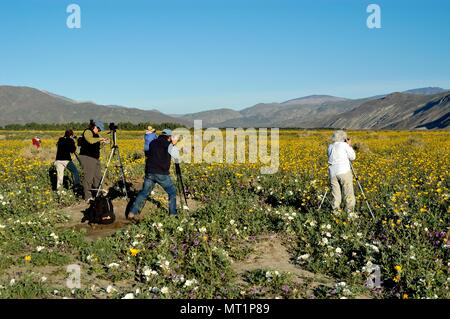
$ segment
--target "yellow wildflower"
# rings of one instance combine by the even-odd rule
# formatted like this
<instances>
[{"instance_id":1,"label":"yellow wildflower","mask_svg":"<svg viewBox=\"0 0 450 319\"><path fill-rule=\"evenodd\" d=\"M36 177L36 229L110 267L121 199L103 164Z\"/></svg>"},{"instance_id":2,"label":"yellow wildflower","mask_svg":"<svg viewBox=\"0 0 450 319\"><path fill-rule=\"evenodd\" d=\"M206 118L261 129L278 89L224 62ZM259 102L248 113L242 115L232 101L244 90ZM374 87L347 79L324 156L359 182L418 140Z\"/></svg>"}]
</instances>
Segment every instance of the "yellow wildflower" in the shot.
<instances>
[{"instance_id":1,"label":"yellow wildflower","mask_svg":"<svg viewBox=\"0 0 450 319\"><path fill-rule=\"evenodd\" d=\"M139 249L134 248L130 248L130 252L132 256L136 256L140 251Z\"/></svg>"}]
</instances>

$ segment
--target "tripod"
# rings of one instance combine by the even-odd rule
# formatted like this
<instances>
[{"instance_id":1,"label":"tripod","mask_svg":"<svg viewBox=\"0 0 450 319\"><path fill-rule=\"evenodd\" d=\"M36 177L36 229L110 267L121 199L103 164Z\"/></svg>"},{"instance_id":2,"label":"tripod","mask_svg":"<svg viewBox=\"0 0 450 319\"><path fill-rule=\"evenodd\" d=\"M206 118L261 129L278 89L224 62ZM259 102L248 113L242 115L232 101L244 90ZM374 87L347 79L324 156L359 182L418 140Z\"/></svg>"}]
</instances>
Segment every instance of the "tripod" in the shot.
<instances>
[{"instance_id":1,"label":"tripod","mask_svg":"<svg viewBox=\"0 0 450 319\"><path fill-rule=\"evenodd\" d=\"M353 174L357 182L358 186L365 201L372 218L375 219L375 217L372 210L367 198L362 187L362 186L356 173L351 162L350 163L350 167ZM328 189L327 189L324 194L320 203L318 210L320 210L328 193Z\"/></svg>"},{"instance_id":2,"label":"tripod","mask_svg":"<svg viewBox=\"0 0 450 319\"><path fill-rule=\"evenodd\" d=\"M371 215L374 220L375 218L375 217L373 213L370 205L367 198L366 197L361 184L358 177L355 172L353 166L351 162L350 161L350 166L353 174L356 180L362 195L365 201Z\"/></svg>"},{"instance_id":3,"label":"tripod","mask_svg":"<svg viewBox=\"0 0 450 319\"><path fill-rule=\"evenodd\" d=\"M99 185L97 190L96 197L98 197L102 188L103 184L105 180L108 169L113 157L117 155L118 165L118 166L120 170L121 179L122 183L122 191L125 195L125 198L128 199L128 196L126 188L126 182L123 165L121 159L119 150L119 146L117 144L117 138L116 129L112 129L110 132L112 135L112 140L111 149L107 164Z\"/></svg>"}]
</instances>

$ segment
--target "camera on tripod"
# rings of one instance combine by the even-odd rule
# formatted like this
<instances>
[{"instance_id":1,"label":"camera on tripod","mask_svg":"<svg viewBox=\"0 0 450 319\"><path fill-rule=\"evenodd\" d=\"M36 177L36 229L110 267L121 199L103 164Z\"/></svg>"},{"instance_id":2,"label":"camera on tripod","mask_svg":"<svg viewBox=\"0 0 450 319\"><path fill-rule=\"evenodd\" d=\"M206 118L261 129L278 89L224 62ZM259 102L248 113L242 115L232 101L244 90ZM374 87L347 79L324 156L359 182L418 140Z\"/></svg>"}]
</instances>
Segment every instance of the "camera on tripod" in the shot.
<instances>
[{"instance_id":1,"label":"camera on tripod","mask_svg":"<svg viewBox=\"0 0 450 319\"><path fill-rule=\"evenodd\" d=\"M116 131L118 129L118 125L117 125L113 122L112 121L109 125L109 129L112 131Z\"/></svg>"}]
</instances>

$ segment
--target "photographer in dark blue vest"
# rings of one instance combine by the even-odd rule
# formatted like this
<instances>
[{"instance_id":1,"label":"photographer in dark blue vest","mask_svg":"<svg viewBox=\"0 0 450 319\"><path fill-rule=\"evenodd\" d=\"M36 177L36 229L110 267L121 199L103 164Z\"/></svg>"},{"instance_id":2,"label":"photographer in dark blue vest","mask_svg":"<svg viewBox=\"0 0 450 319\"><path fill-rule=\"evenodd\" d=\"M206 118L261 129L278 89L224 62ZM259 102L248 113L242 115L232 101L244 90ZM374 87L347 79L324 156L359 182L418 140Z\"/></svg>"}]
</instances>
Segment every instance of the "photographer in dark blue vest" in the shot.
<instances>
[{"instance_id":1,"label":"photographer in dark blue vest","mask_svg":"<svg viewBox=\"0 0 450 319\"><path fill-rule=\"evenodd\" d=\"M169 213L174 216L177 215L176 202L176 189L170 177L170 170L171 160L173 157L176 164L179 160L179 149L175 146L178 140L172 137L172 131L169 129L164 129L160 135L150 143L149 154L146 159L144 186L137 196L132 206L128 215L128 219L136 219L136 218L143 206L149 194L154 188L155 184L159 184L167 193L169 197Z\"/></svg>"}]
</instances>

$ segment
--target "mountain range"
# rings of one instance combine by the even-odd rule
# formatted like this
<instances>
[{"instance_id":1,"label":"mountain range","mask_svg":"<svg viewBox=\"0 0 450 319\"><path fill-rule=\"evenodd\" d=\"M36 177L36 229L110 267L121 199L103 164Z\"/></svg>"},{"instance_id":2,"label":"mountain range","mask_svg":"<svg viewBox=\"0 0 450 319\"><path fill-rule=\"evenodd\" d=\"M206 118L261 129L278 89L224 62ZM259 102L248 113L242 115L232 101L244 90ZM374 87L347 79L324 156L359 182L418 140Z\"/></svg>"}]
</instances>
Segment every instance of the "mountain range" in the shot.
<instances>
[{"instance_id":1,"label":"mountain range","mask_svg":"<svg viewBox=\"0 0 450 319\"><path fill-rule=\"evenodd\" d=\"M0 86L0 127L8 124L47 123L86 122L92 118L99 118L106 122L158 123L169 122L192 126L194 120L203 120L203 127L271 127L369 129L445 129L450 127L450 90L434 87L422 88L358 99L351 99L326 95L313 95L293 99L279 103L260 103L239 111L225 108L180 115L167 115L155 110L145 110L112 105L99 105L92 102L80 102L52 93L27 87Z\"/></svg>"},{"instance_id":2,"label":"mountain range","mask_svg":"<svg viewBox=\"0 0 450 319\"><path fill-rule=\"evenodd\" d=\"M178 123L189 126L191 122L183 119L175 119L156 110L145 110L113 105L99 105L92 102L78 102L74 100L48 92L26 87L0 86L0 127L9 124L42 123L69 123L67 122L80 123L89 122L89 119L102 119L105 123L112 122L122 122L141 123L145 122L158 123Z\"/></svg>"}]
</instances>

